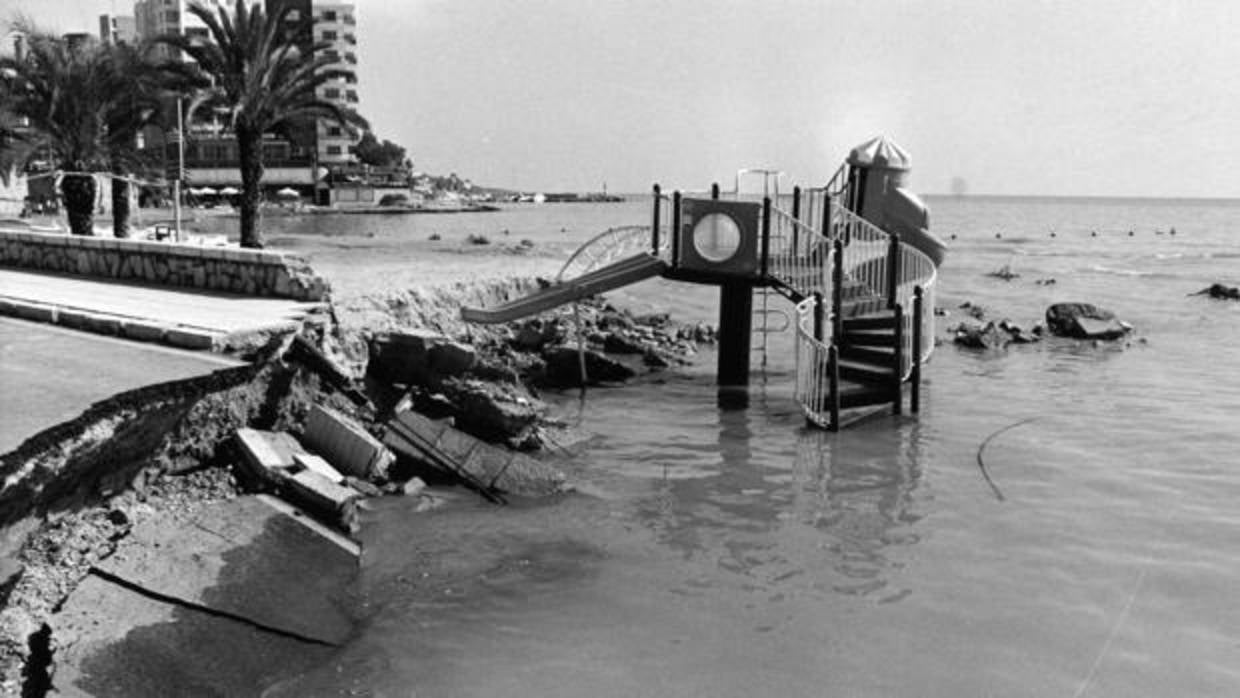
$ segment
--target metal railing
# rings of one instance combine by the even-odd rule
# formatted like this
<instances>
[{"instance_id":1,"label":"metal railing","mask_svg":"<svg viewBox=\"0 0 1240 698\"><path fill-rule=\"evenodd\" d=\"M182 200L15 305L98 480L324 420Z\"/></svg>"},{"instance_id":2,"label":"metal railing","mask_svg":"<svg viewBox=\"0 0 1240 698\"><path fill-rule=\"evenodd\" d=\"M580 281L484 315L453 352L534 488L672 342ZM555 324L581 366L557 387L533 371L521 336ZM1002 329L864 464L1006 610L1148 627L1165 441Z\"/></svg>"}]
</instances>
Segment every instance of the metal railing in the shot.
<instances>
[{"instance_id":1,"label":"metal railing","mask_svg":"<svg viewBox=\"0 0 1240 698\"><path fill-rule=\"evenodd\" d=\"M930 357L934 348L934 302L938 268L924 253L898 240L844 207L836 196L831 196L828 208L831 218L828 233L831 243L822 257L827 275L838 260L842 279L826 286L828 292L807 297L797 304L795 351L796 371L795 397L808 421L824 428L834 428L839 418L838 339L835 335L842 319L838 314L863 313L885 308L893 310L900 321L896 334L899 340L899 366L897 383L913 379L913 407L917 410L921 364Z\"/></svg>"},{"instance_id":2,"label":"metal railing","mask_svg":"<svg viewBox=\"0 0 1240 698\"><path fill-rule=\"evenodd\" d=\"M830 246L829 240L811 226L779 208L770 206L768 216L767 274L801 297L808 297L815 292L830 293L829 271L831 267L829 262Z\"/></svg>"}]
</instances>

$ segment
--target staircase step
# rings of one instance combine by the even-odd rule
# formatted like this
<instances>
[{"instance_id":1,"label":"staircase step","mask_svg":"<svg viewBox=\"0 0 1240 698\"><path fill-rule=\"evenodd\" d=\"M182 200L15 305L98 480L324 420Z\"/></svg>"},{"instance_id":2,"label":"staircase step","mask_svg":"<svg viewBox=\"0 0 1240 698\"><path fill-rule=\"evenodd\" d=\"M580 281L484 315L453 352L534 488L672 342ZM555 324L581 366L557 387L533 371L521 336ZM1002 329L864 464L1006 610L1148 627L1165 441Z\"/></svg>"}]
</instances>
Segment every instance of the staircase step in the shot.
<instances>
[{"instance_id":1,"label":"staircase step","mask_svg":"<svg viewBox=\"0 0 1240 698\"><path fill-rule=\"evenodd\" d=\"M861 330L849 330L846 325L842 340L843 346L862 347L895 347L895 334L890 330L867 331Z\"/></svg>"},{"instance_id":2,"label":"staircase step","mask_svg":"<svg viewBox=\"0 0 1240 698\"><path fill-rule=\"evenodd\" d=\"M848 343L846 343L839 348L839 355L843 359L885 368L892 367L895 361L895 351L878 349Z\"/></svg>"},{"instance_id":3,"label":"staircase step","mask_svg":"<svg viewBox=\"0 0 1240 698\"><path fill-rule=\"evenodd\" d=\"M854 386L840 389L840 407L844 409L889 403L893 401L890 390L879 386Z\"/></svg>"},{"instance_id":4,"label":"staircase step","mask_svg":"<svg viewBox=\"0 0 1240 698\"><path fill-rule=\"evenodd\" d=\"M858 329L893 329L895 325L895 318L894 314L873 314L863 316L847 318L844 321L845 330Z\"/></svg>"},{"instance_id":5,"label":"staircase step","mask_svg":"<svg viewBox=\"0 0 1240 698\"><path fill-rule=\"evenodd\" d=\"M866 363L849 360L840 360L839 365L839 374L841 379L871 384L875 383L888 384L892 381L893 371L889 368L881 367Z\"/></svg>"}]
</instances>

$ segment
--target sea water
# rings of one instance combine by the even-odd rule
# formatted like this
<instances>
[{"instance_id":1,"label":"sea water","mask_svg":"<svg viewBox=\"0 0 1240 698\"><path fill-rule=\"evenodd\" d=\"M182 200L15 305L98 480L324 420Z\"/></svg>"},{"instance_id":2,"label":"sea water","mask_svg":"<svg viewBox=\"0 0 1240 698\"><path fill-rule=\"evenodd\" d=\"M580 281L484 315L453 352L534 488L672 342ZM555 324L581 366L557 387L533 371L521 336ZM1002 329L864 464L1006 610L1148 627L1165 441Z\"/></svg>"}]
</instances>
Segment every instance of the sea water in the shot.
<instances>
[{"instance_id":1,"label":"sea water","mask_svg":"<svg viewBox=\"0 0 1240 698\"><path fill-rule=\"evenodd\" d=\"M934 229L952 244L938 281L938 348L926 370L921 414L877 417L834 435L808 428L793 401L789 334L772 333L765 359L756 352L754 383L746 409L721 409L713 383L714 354L705 349L693 365L622 387L547 395L559 414L589 438L567 452L551 453L583 491L551 501L496 507L466 497L438 512L416 513L410 500L384 499L367 523L356 603L360 633L329 665L274 687L272 693L459 696L1235 696L1240 687L1240 304L1191 294L1215 282L1240 283L1240 202L987 198L930 198ZM1054 339L987 352L957 348L946 329L963 319L965 301L1026 327L1042 321L1048 304L1069 301L1095 303L1136 327L1127 340L1099 343ZM648 212L642 203L525 207L466 218L390 222L379 236L400 236L404 226L476 226L481 233L556 231L578 240L609 226L643 222ZM623 303L692 320L715 318L715 290L654 280L612 294ZM1017 276L1007 281L988 274L1005 267Z\"/></svg>"}]
</instances>

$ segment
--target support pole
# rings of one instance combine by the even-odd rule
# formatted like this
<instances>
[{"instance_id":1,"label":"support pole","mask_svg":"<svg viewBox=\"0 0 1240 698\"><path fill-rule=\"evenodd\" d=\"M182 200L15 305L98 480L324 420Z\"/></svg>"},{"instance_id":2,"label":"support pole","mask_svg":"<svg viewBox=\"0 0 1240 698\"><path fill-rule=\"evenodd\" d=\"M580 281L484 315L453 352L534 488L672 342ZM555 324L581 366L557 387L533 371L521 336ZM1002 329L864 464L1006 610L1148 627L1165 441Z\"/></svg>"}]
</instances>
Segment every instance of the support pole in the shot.
<instances>
[{"instance_id":1,"label":"support pole","mask_svg":"<svg viewBox=\"0 0 1240 698\"><path fill-rule=\"evenodd\" d=\"M660 186L657 183L653 185L653 203L652 226L652 254L657 257L659 254L660 242L659 238L660 234L660 216L661 194Z\"/></svg>"},{"instance_id":2,"label":"support pole","mask_svg":"<svg viewBox=\"0 0 1240 698\"><path fill-rule=\"evenodd\" d=\"M681 196L679 191L674 191L672 196L671 227L670 233L671 237L671 264L674 269L679 266L680 257Z\"/></svg>"},{"instance_id":3,"label":"support pole","mask_svg":"<svg viewBox=\"0 0 1240 698\"><path fill-rule=\"evenodd\" d=\"M892 392L893 415L902 415L902 396L903 372L902 368L904 348L903 344L903 307L897 303L894 308L894 333L895 337L894 358L894 363L891 388Z\"/></svg>"},{"instance_id":4,"label":"support pole","mask_svg":"<svg viewBox=\"0 0 1240 698\"><path fill-rule=\"evenodd\" d=\"M744 282L728 282L720 286L719 334L717 375L717 382L720 387L747 387L749 382L749 369L751 353L752 313L752 285Z\"/></svg>"},{"instance_id":5,"label":"support pole","mask_svg":"<svg viewBox=\"0 0 1240 698\"><path fill-rule=\"evenodd\" d=\"M892 234L889 238L889 245L887 257L887 286L888 308L893 309L898 305L897 293L900 269L899 270L900 244L899 239L897 235Z\"/></svg>"},{"instance_id":6,"label":"support pole","mask_svg":"<svg viewBox=\"0 0 1240 698\"><path fill-rule=\"evenodd\" d=\"M770 234L771 210L771 199L768 197L764 197L763 202L761 228L761 251L760 266L761 276L764 280L768 277Z\"/></svg>"},{"instance_id":7,"label":"support pole","mask_svg":"<svg viewBox=\"0 0 1240 698\"><path fill-rule=\"evenodd\" d=\"M177 152L178 156L177 173L173 188L174 192L174 241L178 242L182 241L182 222L181 199L182 178L184 174L184 142L185 138L182 109L182 101L179 97L176 101L177 121Z\"/></svg>"},{"instance_id":8,"label":"support pole","mask_svg":"<svg viewBox=\"0 0 1240 698\"><path fill-rule=\"evenodd\" d=\"M832 212L832 203L831 205L832 196L830 190L824 188L824 196L821 226L821 234L829 239L833 239L834 233L831 223Z\"/></svg>"},{"instance_id":9,"label":"support pole","mask_svg":"<svg viewBox=\"0 0 1240 698\"><path fill-rule=\"evenodd\" d=\"M824 338L825 320L825 311L823 294L818 290L813 293L814 299L814 318L813 329L814 337L817 341L822 342Z\"/></svg>"},{"instance_id":10,"label":"support pole","mask_svg":"<svg viewBox=\"0 0 1240 698\"><path fill-rule=\"evenodd\" d=\"M915 414L919 412L920 404L920 392L922 353L922 329L924 306L924 291L920 285L914 288L912 340L912 371L910 379L911 383L910 411Z\"/></svg>"},{"instance_id":11,"label":"support pole","mask_svg":"<svg viewBox=\"0 0 1240 698\"><path fill-rule=\"evenodd\" d=\"M800 223L801 195L801 190L799 186L794 186L792 204L792 217L796 222ZM791 250L793 254L797 254L798 246L798 225L793 225L791 233Z\"/></svg>"},{"instance_id":12,"label":"support pole","mask_svg":"<svg viewBox=\"0 0 1240 698\"><path fill-rule=\"evenodd\" d=\"M838 432L840 425L840 412L839 369L838 348L833 342L828 348L827 369L829 388L828 400L829 416L828 430L832 432Z\"/></svg>"},{"instance_id":13,"label":"support pole","mask_svg":"<svg viewBox=\"0 0 1240 698\"><path fill-rule=\"evenodd\" d=\"M718 183L712 183L711 188L711 200L719 200L720 196L720 187Z\"/></svg>"},{"instance_id":14,"label":"support pole","mask_svg":"<svg viewBox=\"0 0 1240 698\"><path fill-rule=\"evenodd\" d=\"M843 258L844 246L842 241L838 239L834 241L832 280L832 343L841 341L843 336L843 314L842 310L843 288Z\"/></svg>"}]
</instances>

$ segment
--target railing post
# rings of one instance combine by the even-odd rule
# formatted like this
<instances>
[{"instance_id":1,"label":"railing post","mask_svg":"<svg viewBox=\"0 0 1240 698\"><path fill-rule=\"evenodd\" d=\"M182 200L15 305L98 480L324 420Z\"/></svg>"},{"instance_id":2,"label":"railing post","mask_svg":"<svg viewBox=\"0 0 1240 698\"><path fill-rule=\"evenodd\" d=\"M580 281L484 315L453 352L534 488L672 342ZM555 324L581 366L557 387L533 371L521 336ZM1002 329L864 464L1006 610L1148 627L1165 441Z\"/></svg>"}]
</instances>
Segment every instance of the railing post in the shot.
<instances>
[{"instance_id":1,"label":"railing post","mask_svg":"<svg viewBox=\"0 0 1240 698\"><path fill-rule=\"evenodd\" d=\"M844 273L843 268L843 242L837 239L833 244L834 248L832 277L832 329L833 341L838 341L843 335L843 319L842 306L843 294L842 290Z\"/></svg>"},{"instance_id":2,"label":"railing post","mask_svg":"<svg viewBox=\"0 0 1240 698\"><path fill-rule=\"evenodd\" d=\"M720 187L718 183L712 183L711 188L711 200L718 200L720 197Z\"/></svg>"},{"instance_id":3,"label":"railing post","mask_svg":"<svg viewBox=\"0 0 1240 698\"><path fill-rule=\"evenodd\" d=\"M791 240L791 250L794 255L798 252L798 231L800 220L801 196L801 188L795 185L793 191L792 208L791 215L795 222L792 227Z\"/></svg>"},{"instance_id":4,"label":"railing post","mask_svg":"<svg viewBox=\"0 0 1240 698\"><path fill-rule=\"evenodd\" d=\"M671 263L673 268L678 267L680 259L681 217L681 195L678 190L673 192L672 200L671 223Z\"/></svg>"},{"instance_id":5,"label":"railing post","mask_svg":"<svg viewBox=\"0 0 1240 698\"><path fill-rule=\"evenodd\" d=\"M887 283L888 309L894 309L897 305L898 300L896 296L899 282L899 267L900 243L897 235L892 234L889 238L889 246L887 258Z\"/></svg>"},{"instance_id":6,"label":"railing post","mask_svg":"<svg viewBox=\"0 0 1240 698\"><path fill-rule=\"evenodd\" d=\"M831 240L834 232L831 224L831 220L832 212L831 203L832 195L828 188L824 193L823 208L821 226L821 234Z\"/></svg>"},{"instance_id":7,"label":"railing post","mask_svg":"<svg viewBox=\"0 0 1240 698\"><path fill-rule=\"evenodd\" d=\"M825 327L825 311L823 294L819 291L813 292L814 302L813 332L815 340L822 342L824 338L823 334Z\"/></svg>"},{"instance_id":8,"label":"railing post","mask_svg":"<svg viewBox=\"0 0 1240 698\"><path fill-rule=\"evenodd\" d=\"M828 430L832 432L839 432L840 399L839 384L839 369L838 348L833 342L828 349L827 364L828 384L829 388L828 401L829 421Z\"/></svg>"},{"instance_id":9,"label":"railing post","mask_svg":"<svg viewBox=\"0 0 1240 698\"><path fill-rule=\"evenodd\" d=\"M894 368L891 388L892 392L893 414L898 415L902 414L903 355L904 350L903 343L903 307L897 303L894 308L894 332L895 336L894 345Z\"/></svg>"},{"instance_id":10,"label":"railing post","mask_svg":"<svg viewBox=\"0 0 1240 698\"><path fill-rule=\"evenodd\" d=\"M771 205L771 199L765 196L763 200L761 231L761 276L763 279L767 278L768 272L770 237Z\"/></svg>"},{"instance_id":11,"label":"railing post","mask_svg":"<svg viewBox=\"0 0 1240 698\"><path fill-rule=\"evenodd\" d=\"M652 254L657 257L659 254L660 217L661 195L661 188L657 183L653 185L653 204L652 227Z\"/></svg>"},{"instance_id":12,"label":"railing post","mask_svg":"<svg viewBox=\"0 0 1240 698\"><path fill-rule=\"evenodd\" d=\"M920 402L920 390L922 355L921 345L922 341L922 327L924 307L924 289L919 285L914 288L911 361L912 361L910 406L910 411L915 414L919 412Z\"/></svg>"}]
</instances>

